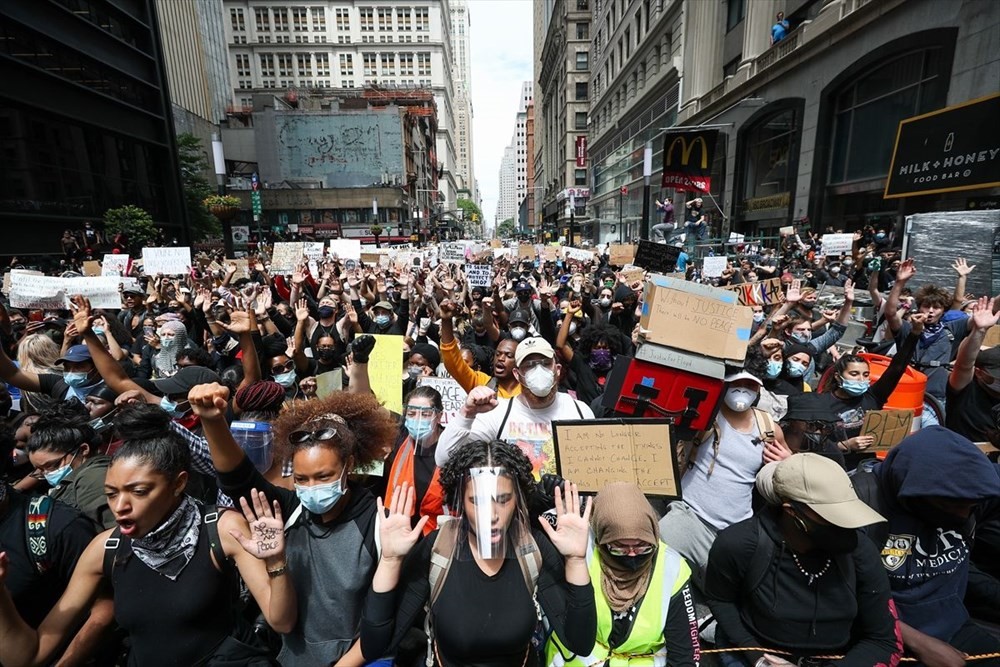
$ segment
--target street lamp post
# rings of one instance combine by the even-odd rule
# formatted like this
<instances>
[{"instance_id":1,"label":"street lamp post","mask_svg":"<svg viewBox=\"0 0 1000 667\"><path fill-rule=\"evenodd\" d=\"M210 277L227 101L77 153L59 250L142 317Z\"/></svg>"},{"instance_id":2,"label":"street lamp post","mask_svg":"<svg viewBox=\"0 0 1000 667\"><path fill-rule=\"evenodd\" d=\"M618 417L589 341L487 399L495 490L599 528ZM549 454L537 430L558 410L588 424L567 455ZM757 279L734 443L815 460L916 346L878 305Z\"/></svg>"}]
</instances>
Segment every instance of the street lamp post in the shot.
<instances>
[{"instance_id":1,"label":"street lamp post","mask_svg":"<svg viewBox=\"0 0 1000 667\"><path fill-rule=\"evenodd\" d=\"M628 190L627 186L623 186L620 188L619 205L619 244L624 244L623 209L623 205L624 199L627 194Z\"/></svg>"},{"instance_id":2,"label":"street lamp post","mask_svg":"<svg viewBox=\"0 0 1000 667\"><path fill-rule=\"evenodd\" d=\"M223 148L223 144L218 133L212 133L212 147L214 167L217 183L218 194L223 197L226 192L225 180L226 176L226 168ZM227 258L235 258L232 234L231 218L219 218L222 226L224 251Z\"/></svg>"},{"instance_id":3,"label":"street lamp post","mask_svg":"<svg viewBox=\"0 0 1000 667\"><path fill-rule=\"evenodd\" d=\"M651 142L647 142L644 151L643 169L644 181L643 192L642 215L640 234L640 239L647 239L649 236L650 214L650 191L652 168L652 159L653 151Z\"/></svg>"}]
</instances>

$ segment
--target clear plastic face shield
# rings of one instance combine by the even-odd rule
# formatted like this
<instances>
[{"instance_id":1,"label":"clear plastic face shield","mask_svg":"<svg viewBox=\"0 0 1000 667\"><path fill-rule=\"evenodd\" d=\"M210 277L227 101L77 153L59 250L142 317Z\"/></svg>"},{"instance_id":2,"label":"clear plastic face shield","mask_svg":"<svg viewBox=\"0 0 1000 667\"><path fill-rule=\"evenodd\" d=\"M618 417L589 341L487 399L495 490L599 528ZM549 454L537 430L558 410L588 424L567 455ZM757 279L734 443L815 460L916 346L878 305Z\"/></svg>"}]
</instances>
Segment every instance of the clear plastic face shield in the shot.
<instances>
[{"instance_id":1,"label":"clear plastic face shield","mask_svg":"<svg viewBox=\"0 0 1000 667\"><path fill-rule=\"evenodd\" d=\"M440 412L432 406L426 405L410 404L405 406L404 419L405 428L415 444L418 450L422 453L436 443L435 435L438 427Z\"/></svg>"},{"instance_id":2,"label":"clear plastic face shield","mask_svg":"<svg viewBox=\"0 0 1000 667\"><path fill-rule=\"evenodd\" d=\"M526 540L530 533L525 501L514 478L501 467L470 468L467 475L462 495L457 508L463 525L467 530L469 549L459 549L458 556L470 558L478 554L481 559L492 559L516 557L516 547Z\"/></svg>"}]
</instances>

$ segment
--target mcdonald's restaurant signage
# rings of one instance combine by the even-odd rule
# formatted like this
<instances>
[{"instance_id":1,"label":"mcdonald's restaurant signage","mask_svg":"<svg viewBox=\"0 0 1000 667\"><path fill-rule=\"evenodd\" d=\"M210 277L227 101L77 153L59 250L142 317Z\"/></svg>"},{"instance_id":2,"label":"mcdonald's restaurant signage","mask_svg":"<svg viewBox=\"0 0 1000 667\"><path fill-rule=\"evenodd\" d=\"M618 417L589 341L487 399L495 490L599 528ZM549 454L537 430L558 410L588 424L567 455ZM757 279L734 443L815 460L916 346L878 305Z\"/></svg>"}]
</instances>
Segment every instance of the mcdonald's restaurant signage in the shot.
<instances>
[{"instance_id":1,"label":"mcdonald's restaurant signage","mask_svg":"<svg viewBox=\"0 0 1000 667\"><path fill-rule=\"evenodd\" d=\"M899 123L895 147L884 194L885 199L976 189L1000 187L1000 94L995 94L904 120Z\"/></svg>"},{"instance_id":2,"label":"mcdonald's restaurant signage","mask_svg":"<svg viewBox=\"0 0 1000 667\"><path fill-rule=\"evenodd\" d=\"M662 182L662 187L683 191L708 192L711 187L711 174L718 129L671 133L665 135L663 152L664 160Z\"/></svg>"}]
</instances>

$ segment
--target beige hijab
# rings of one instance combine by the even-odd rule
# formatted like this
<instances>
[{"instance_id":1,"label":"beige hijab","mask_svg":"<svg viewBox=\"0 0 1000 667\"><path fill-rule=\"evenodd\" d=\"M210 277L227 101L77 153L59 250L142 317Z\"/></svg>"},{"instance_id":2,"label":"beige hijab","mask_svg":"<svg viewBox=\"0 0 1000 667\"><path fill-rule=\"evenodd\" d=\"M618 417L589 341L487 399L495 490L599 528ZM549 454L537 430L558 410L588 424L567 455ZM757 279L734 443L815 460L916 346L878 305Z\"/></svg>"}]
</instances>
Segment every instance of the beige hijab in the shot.
<instances>
[{"instance_id":1,"label":"beige hijab","mask_svg":"<svg viewBox=\"0 0 1000 667\"><path fill-rule=\"evenodd\" d=\"M658 521L655 512L636 484L625 482L618 482L606 485L593 500L592 526L597 544L604 545L622 539L638 540L655 545L659 545ZM655 560L655 554L640 568L634 571L620 565L613 559L601 554L601 587L611 609L618 612L626 611L646 592Z\"/></svg>"}]
</instances>

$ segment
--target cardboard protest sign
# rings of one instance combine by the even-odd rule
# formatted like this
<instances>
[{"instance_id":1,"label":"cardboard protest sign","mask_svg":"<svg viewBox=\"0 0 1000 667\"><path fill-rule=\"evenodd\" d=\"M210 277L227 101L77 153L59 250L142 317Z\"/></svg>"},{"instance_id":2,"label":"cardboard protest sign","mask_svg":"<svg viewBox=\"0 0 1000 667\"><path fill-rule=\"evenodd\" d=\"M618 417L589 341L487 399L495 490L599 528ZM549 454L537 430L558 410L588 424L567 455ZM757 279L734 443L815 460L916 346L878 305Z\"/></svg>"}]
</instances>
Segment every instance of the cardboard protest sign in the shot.
<instances>
[{"instance_id":1,"label":"cardboard protest sign","mask_svg":"<svg viewBox=\"0 0 1000 667\"><path fill-rule=\"evenodd\" d=\"M781 303L783 296L780 278L774 278L754 283L743 283L735 285L726 286L725 289L735 291L738 295L739 304L744 306L757 305L767 306Z\"/></svg>"},{"instance_id":2,"label":"cardboard protest sign","mask_svg":"<svg viewBox=\"0 0 1000 667\"><path fill-rule=\"evenodd\" d=\"M704 277L721 277L723 272L727 268L728 262L728 258L725 256L715 256L711 257L705 257L703 260L703 266L702 273Z\"/></svg>"},{"instance_id":3,"label":"cardboard protest sign","mask_svg":"<svg viewBox=\"0 0 1000 667\"><path fill-rule=\"evenodd\" d=\"M13 270L10 274L10 306L17 308L64 309L66 305L65 279L43 275L39 273L29 273Z\"/></svg>"},{"instance_id":4,"label":"cardboard protest sign","mask_svg":"<svg viewBox=\"0 0 1000 667\"><path fill-rule=\"evenodd\" d=\"M608 251L610 264L616 266L622 266L632 263L636 252L636 246L632 244L611 244Z\"/></svg>"},{"instance_id":5,"label":"cardboard protest sign","mask_svg":"<svg viewBox=\"0 0 1000 667\"><path fill-rule=\"evenodd\" d=\"M548 262L554 262L559 260L562 255L562 249L560 244L556 244L554 245L548 245L543 247L542 252L542 258Z\"/></svg>"},{"instance_id":6,"label":"cardboard protest sign","mask_svg":"<svg viewBox=\"0 0 1000 667\"><path fill-rule=\"evenodd\" d=\"M369 358L369 373L371 389L387 410L401 413L402 409L403 349L403 335L375 334L376 344Z\"/></svg>"},{"instance_id":7,"label":"cardboard protest sign","mask_svg":"<svg viewBox=\"0 0 1000 667\"><path fill-rule=\"evenodd\" d=\"M335 256L342 260L349 259L353 259L357 261L361 261L361 245L360 240L354 239L331 239L329 243L330 256Z\"/></svg>"},{"instance_id":8,"label":"cardboard protest sign","mask_svg":"<svg viewBox=\"0 0 1000 667\"><path fill-rule=\"evenodd\" d=\"M519 259L524 259L533 261L536 256L536 251L534 245L527 245L523 244L518 246L518 255Z\"/></svg>"},{"instance_id":9,"label":"cardboard protest sign","mask_svg":"<svg viewBox=\"0 0 1000 667\"><path fill-rule=\"evenodd\" d=\"M860 435L871 435L875 437L873 451L887 451L897 445L910 434L914 417L914 410L905 410L887 409L885 410L870 410L865 413Z\"/></svg>"},{"instance_id":10,"label":"cardboard protest sign","mask_svg":"<svg viewBox=\"0 0 1000 667\"><path fill-rule=\"evenodd\" d=\"M680 498L680 485L669 420L645 419L598 419L591 420L552 421L556 462L560 476L575 483L582 492L597 493L611 482L633 482L646 494Z\"/></svg>"},{"instance_id":11,"label":"cardboard protest sign","mask_svg":"<svg viewBox=\"0 0 1000 667\"><path fill-rule=\"evenodd\" d=\"M365 265L370 266L377 266L380 264L381 258L383 255L379 253L367 253L361 253L361 260Z\"/></svg>"},{"instance_id":12,"label":"cardboard protest sign","mask_svg":"<svg viewBox=\"0 0 1000 667\"><path fill-rule=\"evenodd\" d=\"M822 237L822 251L823 255L837 255L851 252L853 245L853 234L824 234Z\"/></svg>"},{"instance_id":13,"label":"cardboard protest sign","mask_svg":"<svg viewBox=\"0 0 1000 667\"><path fill-rule=\"evenodd\" d=\"M644 278L645 274L645 270L640 267L627 267L620 272L627 285L631 288L634 283L641 282Z\"/></svg>"},{"instance_id":14,"label":"cardboard protest sign","mask_svg":"<svg viewBox=\"0 0 1000 667\"><path fill-rule=\"evenodd\" d=\"M510 257L512 254L512 249L504 247L505 248L496 248L492 249L493 256L495 260L505 257Z\"/></svg>"},{"instance_id":15,"label":"cardboard protest sign","mask_svg":"<svg viewBox=\"0 0 1000 667\"><path fill-rule=\"evenodd\" d=\"M502 241L498 239L493 239L489 241L490 248L499 248L503 247Z\"/></svg>"},{"instance_id":16,"label":"cardboard protest sign","mask_svg":"<svg viewBox=\"0 0 1000 667\"><path fill-rule=\"evenodd\" d=\"M417 382L419 386L428 386L438 391L442 398L443 410L441 421L442 426L446 426L459 412L465 403L467 396L466 391L460 386L456 380L433 377L420 377Z\"/></svg>"},{"instance_id":17,"label":"cardboard protest sign","mask_svg":"<svg viewBox=\"0 0 1000 667\"><path fill-rule=\"evenodd\" d=\"M339 369L322 373L316 376L317 391L316 393L318 398L324 398L334 392L343 390L343 370Z\"/></svg>"},{"instance_id":18,"label":"cardboard protest sign","mask_svg":"<svg viewBox=\"0 0 1000 667\"><path fill-rule=\"evenodd\" d=\"M250 273L250 269L248 260L244 258L236 259L228 260L227 264L232 264L236 266L236 271L234 275L234 279L249 278Z\"/></svg>"},{"instance_id":19,"label":"cardboard protest sign","mask_svg":"<svg viewBox=\"0 0 1000 667\"><path fill-rule=\"evenodd\" d=\"M677 247L641 240L639 244L632 263L649 271L662 274L673 272L675 268L681 249Z\"/></svg>"},{"instance_id":20,"label":"cardboard protest sign","mask_svg":"<svg viewBox=\"0 0 1000 667\"><path fill-rule=\"evenodd\" d=\"M96 260L83 261L83 276L102 276L102 270L100 262Z\"/></svg>"},{"instance_id":21,"label":"cardboard protest sign","mask_svg":"<svg viewBox=\"0 0 1000 667\"><path fill-rule=\"evenodd\" d=\"M304 242L275 242L272 253L270 271L272 275L293 273L302 260L304 253Z\"/></svg>"},{"instance_id":22,"label":"cardboard protest sign","mask_svg":"<svg viewBox=\"0 0 1000 667\"><path fill-rule=\"evenodd\" d=\"M487 264L467 264L464 270L469 287L483 287L488 288L492 284L493 274L492 267Z\"/></svg>"},{"instance_id":23,"label":"cardboard protest sign","mask_svg":"<svg viewBox=\"0 0 1000 667\"><path fill-rule=\"evenodd\" d=\"M460 243L444 243L439 246L438 258L441 263L463 265L465 261L466 246Z\"/></svg>"},{"instance_id":24,"label":"cardboard protest sign","mask_svg":"<svg viewBox=\"0 0 1000 667\"><path fill-rule=\"evenodd\" d=\"M752 321L752 310L737 303L737 295L731 291L660 276L653 276L646 281L640 326L645 332L647 341L720 359L743 361L746 355Z\"/></svg>"},{"instance_id":25,"label":"cardboard protest sign","mask_svg":"<svg viewBox=\"0 0 1000 667\"><path fill-rule=\"evenodd\" d=\"M154 276L158 274L169 275L184 275L188 273L192 264L190 247L155 247L142 249L143 269L144 273L149 276Z\"/></svg>"},{"instance_id":26,"label":"cardboard protest sign","mask_svg":"<svg viewBox=\"0 0 1000 667\"><path fill-rule=\"evenodd\" d=\"M130 259L129 255L115 254L105 254L102 263L102 270L101 275L108 276L119 276L128 275L130 268Z\"/></svg>"},{"instance_id":27,"label":"cardboard protest sign","mask_svg":"<svg viewBox=\"0 0 1000 667\"><path fill-rule=\"evenodd\" d=\"M1000 344L1000 325L995 325L987 330L982 346L983 347L992 347Z\"/></svg>"}]
</instances>

